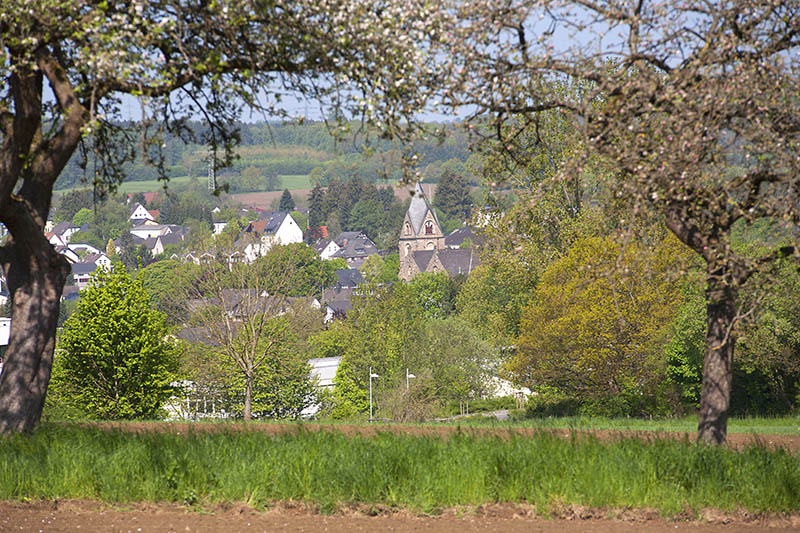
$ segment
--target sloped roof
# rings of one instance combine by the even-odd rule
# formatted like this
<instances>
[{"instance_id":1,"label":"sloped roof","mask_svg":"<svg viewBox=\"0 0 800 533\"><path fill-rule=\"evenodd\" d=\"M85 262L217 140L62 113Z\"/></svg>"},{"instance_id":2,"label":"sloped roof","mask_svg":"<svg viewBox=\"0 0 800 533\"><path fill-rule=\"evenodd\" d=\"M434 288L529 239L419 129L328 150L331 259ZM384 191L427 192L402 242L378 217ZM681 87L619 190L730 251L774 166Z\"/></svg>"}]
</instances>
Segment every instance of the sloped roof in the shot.
<instances>
[{"instance_id":1,"label":"sloped roof","mask_svg":"<svg viewBox=\"0 0 800 533\"><path fill-rule=\"evenodd\" d=\"M90 253L84 256L80 262L83 263L90 263L95 264L97 260L101 259L100 258L105 256L105 254L101 252L97 252L99 253Z\"/></svg>"},{"instance_id":2,"label":"sloped roof","mask_svg":"<svg viewBox=\"0 0 800 533\"><path fill-rule=\"evenodd\" d=\"M79 262L71 264L71 270L73 275L84 275L93 273L97 270L97 266L94 262L88 263L82 262Z\"/></svg>"},{"instance_id":3,"label":"sloped roof","mask_svg":"<svg viewBox=\"0 0 800 533\"><path fill-rule=\"evenodd\" d=\"M161 240L162 245L175 244L181 244L183 240L182 235L175 233L168 233L157 238Z\"/></svg>"},{"instance_id":4,"label":"sloped roof","mask_svg":"<svg viewBox=\"0 0 800 533\"><path fill-rule=\"evenodd\" d=\"M266 224L263 230L269 233L273 233L277 232L286 217L289 216L289 212L285 211L277 211L273 212L269 212L263 213L260 218L266 220Z\"/></svg>"},{"instance_id":5,"label":"sloped roof","mask_svg":"<svg viewBox=\"0 0 800 533\"><path fill-rule=\"evenodd\" d=\"M322 239L317 239L313 244L313 248L318 254L322 252L328 245L331 241L330 239L320 238Z\"/></svg>"},{"instance_id":6,"label":"sloped roof","mask_svg":"<svg viewBox=\"0 0 800 533\"><path fill-rule=\"evenodd\" d=\"M354 287L365 281L360 271L356 269L336 269L335 273L337 277L337 283L342 287Z\"/></svg>"},{"instance_id":7,"label":"sloped roof","mask_svg":"<svg viewBox=\"0 0 800 533\"><path fill-rule=\"evenodd\" d=\"M342 232L335 240L336 244L342 247L332 257L348 258L365 257L378 253L378 250L373 241L362 232Z\"/></svg>"},{"instance_id":8,"label":"sloped roof","mask_svg":"<svg viewBox=\"0 0 800 533\"><path fill-rule=\"evenodd\" d=\"M423 250L412 252L412 256L417 265L418 269L422 272L426 271L428 265L435 252L434 250Z\"/></svg>"},{"instance_id":9,"label":"sloped roof","mask_svg":"<svg viewBox=\"0 0 800 533\"><path fill-rule=\"evenodd\" d=\"M438 251L438 256L443 266L451 275L468 274L479 264L478 253L472 248L467 248L463 249L444 249Z\"/></svg>"},{"instance_id":10,"label":"sloped roof","mask_svg":"<svg viewBox=\"0 0 800 533\"><path fill-rule=\"evenodd\" d=\"M452 248L456 248L469 238L472 244L481 245L485 243L486 239L483 235L477 234L468 226L464 226L453 231L445 237L445 246Z\"/></svg>"},{"instance_id":11,"label":"sloped roof","mask_svg":"<svg viewBox=\"0 0 800 533\"><path fill-rule=\"evenodd\" d=\"M435 213L429 203L419 182L417 182L415 189L415 193L412 197L407 213L413 228L414 234L419 234L427 214L429 210L436 224L441 227Z\"/></svg>"},{"instance_id":12,"label":"sloped roof","mask_svg":"<svg viewBox=\"0 0 800 533\"><path fill-rule=\"evenodd\" d=\"M63 221L56 224L53 228L52 233L56 234L60 236L66 231L70 229L78 229L78 226L74 225L71 221Z\"/></svg>"}]
</instances>

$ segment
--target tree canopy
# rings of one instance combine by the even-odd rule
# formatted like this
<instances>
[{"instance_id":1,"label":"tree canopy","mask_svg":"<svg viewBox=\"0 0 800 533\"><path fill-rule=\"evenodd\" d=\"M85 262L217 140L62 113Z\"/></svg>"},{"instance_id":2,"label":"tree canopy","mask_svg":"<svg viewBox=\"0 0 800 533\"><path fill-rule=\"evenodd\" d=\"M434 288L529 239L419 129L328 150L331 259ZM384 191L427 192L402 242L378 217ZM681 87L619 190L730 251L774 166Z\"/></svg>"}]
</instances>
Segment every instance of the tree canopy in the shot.
<instances>
[{"instance_id":1,"label":"tree canopy","mask_svg":"<svg viewBox=\"0 0 800 533\"><path fill-rule=\"evenodd\" d=\"M161 406L177 390L170 383L176 379L178 360L175 348L166 339L169 332L164 314L150 308L150 302L140 282L132 279L122 264L116 263L111 270L99 269L88 288L83 291L75 313L66 321L59 343L60 352L55 384L62 400L74 405L90 417L102 419L153 419L159 417Z\"/></svg>"}]
</instances>

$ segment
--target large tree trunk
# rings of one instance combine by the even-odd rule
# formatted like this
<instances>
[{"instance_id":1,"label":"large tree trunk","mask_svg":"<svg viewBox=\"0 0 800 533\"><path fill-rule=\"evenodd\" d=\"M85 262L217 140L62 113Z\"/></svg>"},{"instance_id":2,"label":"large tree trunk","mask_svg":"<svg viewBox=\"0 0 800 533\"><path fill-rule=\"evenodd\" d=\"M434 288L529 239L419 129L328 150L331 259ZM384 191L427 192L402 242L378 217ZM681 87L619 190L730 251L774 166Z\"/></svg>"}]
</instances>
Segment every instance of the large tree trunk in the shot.
<instances>
[{"instance_id":1,"label":"large tree trunk","mask_svg":"<svg viewBox=\"0 0 800 533\"><path fill-rule=\"evenodd\" d=\"M5 270L12 303L12 314L10 338L0 382L0 433L31 432L39 422L44 404L52 367L60 299L65 281L70 271L68 263L46 240L40 231L37 235L24 235L15 242L11 237L5 247L8 261L2 266Z\"/></svg>"},{"instance_id":2,"label":"large tree trunk","mask_svg":"<svg viewBox=\"0 0 800 533\"><path fill-rule=\"evenodd\" d=\"M706 298L707 320L706 347L704 362L698 426L698 441L713 444L724 444L726 440L728 412L732 385L733 365L733 358L735 342L733 327L737 313L736 298L736 291L730 282L715 276L709 276L707 281Z\"/></svg>"}]
</instances>

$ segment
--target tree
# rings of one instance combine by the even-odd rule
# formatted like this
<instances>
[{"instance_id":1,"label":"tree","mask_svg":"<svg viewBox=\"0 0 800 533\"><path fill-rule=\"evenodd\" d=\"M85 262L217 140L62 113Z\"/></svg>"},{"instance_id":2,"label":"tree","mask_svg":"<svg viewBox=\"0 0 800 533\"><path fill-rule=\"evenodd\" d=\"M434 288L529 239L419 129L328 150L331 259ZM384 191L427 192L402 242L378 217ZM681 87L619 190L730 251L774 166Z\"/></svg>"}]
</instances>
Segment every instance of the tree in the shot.
<instances>
[{"instance_id":1,"label":"tree","mask_svg":"<svg viewBox=\"0 0 800 533\"><path fill-rule=\"evenodd\" d=\"M293 198L291 194L288 189L284 189L280 200L279 207L279 211L285 211L290 212L295 209L295 203Z\"/></svg>"},{"instance_id":2,"label":"tree","mask_svg":"<svg viewBox=\"0 0 800 533\"><path fill-rule=\"evenodd\" d=\"M434 205L442 210L447 217L455 218L462 223L469 217L472 205L472 199L470 195L470 188L468 183L462 175L456 174L448 170L443 173L439 180L433 201Z\"/></svg>"},{"instance_id":3,"label":"tree","mask_svg":"<svg viewBox=\"0 0 800 533\"><path fill-rule=\"evenodd\" d=\"M67 319L58 346L62 350L59 360L58 385L67 399L92 417L104 419L158 419L162 403L175 393L175 388L171 385L178 367L178 360L174 347L165 340L169 331L164 313L150 309L149 300L140 283L130 277L122 264L116 263L110 271L99 268L89 287L82 292L76 311Z\"/></svg>"},{"instance_id":4,"label":"tree","mask_svg":"<svg viewBox=\"0 0 800 533\"><path fill-rule=\"evenodd\" d=\"M309 194L309 209L308 226L309 230L307 233L308 242L312 243L321 237L321 226L325 225L325 214L324 210L325 194L320 184L318 182Z\"/></svg>"},{"instance_id":5,"label":"tree","mask_svg":"<svg viewBox=\"0 0 800 533\"><path fill-rule=\"evenodd\" d=\"M72 223L77 226L80 227L91 222L93 218L92 210L84 207L79 210L72 218Z\"/></svg>"},{"instance_id":6,"label":"tree","mask_svg":"<svg viewBox=\"0 0 800 533\"><path fill-rule=\"evenodd\" d=\"M521 131L536 131L543 113L556 109L571 113L581 125L582 153L596 154L614 170L603 185L629 205L629 219L649 216L662 217L671 231L705 261L706 340L697 439L715 444L725 443L732 382L737 318L747 311L740 308L740 290L750 278L778 258L798 255L800 123L799 119L800 13L794 4L749 0L710 6L702 2L648 1L629 3L542 1L515 2L513 9L490 2L459 2L449 13L460 20L445 42L452 59L446 101L454 107L469 103L472 118L492 123L481 132L497 132L496 148L514 154ZM734 228L765 220L781 232L785 239L757 258L744 256L730 245ZM552 183L559 188L581 179L583 157L573 157ZM570 32L581 35L567 49L557 39ZM553 80L566 80L571 90L562 93L551 89ZM546 143L547 139L534 135L535 142ZM548 22L536 24L540 16Z\"/></svg>"},{"instance_id":7,"label":"tree","mask_svg":"<svg viewBox=\"0 0 800 533\"><path fill-rule=\"evenodd\" d=\"M241 172L241 181L240 190L245 191L258 191L263 187L264 181L261 172L254 166L250 165Z\"/></svg>"},{"instance_id":8,"label":"tree","mask_svg":"<svg viewBox=\"0 0 800 533\"><path fill-rule=\"evenodd\" d=\"M294 289L304 259L296 257L309 247L302 245L296 246L274 246L268 255L251 265L238 262L231 263L228 258L233 256L230 250L219 249L215 251L217 259L200 265L189 273L191 277L184 282L190 307L196 309L188 323L201 329L200 337L205 343L216 347L224 360L234 368L241 386L241 410L244 420L250 420L256 414L275 408L276 396L283 393L274 389L278 377L286 378L285 384L305 390L298 383L296 372L302 370L303 379L308 379L308 369L293 363L286 349L292 338L290 323L283 315L291 310L289 295ZM273 408L258 404L260 394L266 394ZM265 380L267 384L265 390L257 385ZM274 384L268 384L271 378L277 379Z\"/></svg>"},{"instance_id":9,"label":"tree","mask_svg":"<svg viewBox=\"0 0 800 533\"><path fill-rule=\"evenodd\" d=\"M374 9L352 0L330 4L307 0L287 2L158 0L144 4L112 3L89 0L8 0L0 5L0 212L0 220L11 234L0 250L0 259L13 300L13 317L4 371L0 377L0 433L31 431L39 420L50 377L60 296L70 268L43 235L56 179L76 152L85 169L91 153L92 184L99 194L123 181L125 165L142 156L160 177L167 178L163 148L166 134L210 146L212 164L218 169L230 163L238 136L236 120L244 106L259 109L269 115L286 116L278 97L259 99L265 88L279 87L319 101L330 117L358 116L390 135L405 135L415 128L414 113L424 105L423 88L434 58L417 47L423 22L438 9L427 2L389 1ZM128 122L120 102L125 94L140 99L143 118L139 125ZM186 119L200 115L207 121L201 131L186 128Z\"/></svg>"},{"instance_id":10,"label":"tree","mask_svg":"<svg viewBox=\"0 0 800 533\"><path fill-rule=\"evenodd\" d=\"M659 398L656 393L664 376L663 354L666 337L664 326L670 322L680 301L680 287L671 276L682 269L688 250L669 233L652 251L632 243L622 246L609 237L586 238L576 242L565 257L551 264L544 273L531 303L523 312L517 353L507 367L517 381L531 387L542 385L553 387L583 402L591 401L606 415L652 414Z\"/></svg>"}]
</instances>

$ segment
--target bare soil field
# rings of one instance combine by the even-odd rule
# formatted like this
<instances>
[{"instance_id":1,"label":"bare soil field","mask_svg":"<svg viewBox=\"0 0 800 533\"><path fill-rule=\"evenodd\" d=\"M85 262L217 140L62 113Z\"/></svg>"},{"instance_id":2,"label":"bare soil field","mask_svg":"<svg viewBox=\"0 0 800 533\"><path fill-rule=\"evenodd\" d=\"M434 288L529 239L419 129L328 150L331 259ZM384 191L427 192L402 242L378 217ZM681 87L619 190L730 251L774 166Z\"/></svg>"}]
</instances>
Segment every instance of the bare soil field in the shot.
<instances>
[{"instance_id":1,"label":"bare soil field","mask_svg":"<svg viewBox=\"0 0 800 533\"><path fill-rule=\"evenodd\" d=\"M435 516L414 514L404 510L370 509L347 509L332 515L320 514L302 505L281 504L262 512L238 504L199 510L173 504L138 504L114 507L92 501L71 500L67 501L17 502L0 502L0 532L173 532L305 532L323 531L333 533L384 531L408 532L425 531L453 533L490 532L520 532L562 533L567 530L591 532L660 533L680 531L707 533L775 531L800 531L800 516L756 518L743 513L739 515L722 515L713 511L702 512L699 519L686 517L666 522L656 512L644 510L611 512L578 508L566 508L554 518L538 516L531 506L501 504L484 506L474 509L449 509Z\"/></svg>"},{"instance_id":2,"label":"bare soil field","mask_svg":"<svg viewBox=\"0 0 800 533\"><path fill-rule=\"evenodd\" d=\"M583 430L520 428L495 428L385 424L358 425L354 424L306 424L252 423L248 424L232 423L156 422L139 423L135 422L115 423L86 423L89 426L135 432L160 431L182 434L193 432L236 431L257 431L272 435L295 432L301 429L308 431L335 431L350 435L371 436L381 432L387 432L415 436L435 436L446 438L456 432L460 432L480 436L495 436L508 439L513 435L530 436L540 433L548 433L561 438L585 438L594 437L601 441L612 441L629 438L639 438L645 440L664 439L687 440L691 442L695 437L694 433L641 431ZM800 454L800 435L755 435L739 433L728 434L728 446L735 449L740 449L747 446L761 445L771 449L784 449L795 454Z\"/></svg>"},{"instance_id":3,"label":"bare soil field","mask_svg":"<svg viewBox=\"0 0 800 533\"><path fill-rule=\"evenodd\" d=\"M231 196L237 201L245 206L259 208L265 210L269 210L272 202L280 199L283 191L274 191L236 194ZM401 187L393 186L395 197L402 201L404 201L410 197L410 191L413 190L413 185L405 185ZM312 189L296 189L290 191L295 199L308 197ZM423 184L423 189L428 199L432 199L435 192L436 184ZM379 182L377 186L384 186L384 184Z\"/></svg>"}]
</instances>

